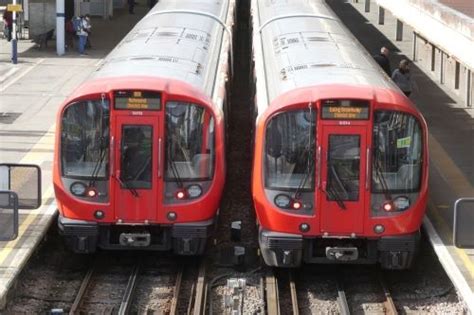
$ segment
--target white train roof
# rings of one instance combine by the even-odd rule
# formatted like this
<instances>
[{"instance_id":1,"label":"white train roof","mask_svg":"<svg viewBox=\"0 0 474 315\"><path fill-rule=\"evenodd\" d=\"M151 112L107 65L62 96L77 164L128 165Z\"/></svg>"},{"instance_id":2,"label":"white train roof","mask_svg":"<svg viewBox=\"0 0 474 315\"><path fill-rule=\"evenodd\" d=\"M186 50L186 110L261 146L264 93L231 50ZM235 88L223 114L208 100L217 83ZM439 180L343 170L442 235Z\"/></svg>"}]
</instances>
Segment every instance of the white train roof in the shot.
<instances>
[{"instance_id":1,"label":"white train roof","mask_svg":"<svg viewBox=\"0 0 474 315\"><path fill-rule=\"evenodd\" d=\"M225 28L221 23L225 24L228 14L230 0L191 0L187 1L179 0L161 0L127 35L106 58L104 62L93 77L97 78L127 76L151 76L181 80L197 88L210 97L216 80L219 59Z\"/></svg>"},{"instance_id":2,"label":"white train roof","mask_svg":"<svg viewBox=\"0 0 474 315\"><path fill-rule=\"evenodd\" d=\"M257 57L259 49L263 63L263 67L265 74L267 94L267 102L270 102L279 95L291 90L304 87L331 84L361 85L397 89L373 59L345 27L335 14L329 9L323 0L253 0L254 45L261 45L254 48ZM260 67L256 64L257 74Z\"/></svg>"}]
</instances>

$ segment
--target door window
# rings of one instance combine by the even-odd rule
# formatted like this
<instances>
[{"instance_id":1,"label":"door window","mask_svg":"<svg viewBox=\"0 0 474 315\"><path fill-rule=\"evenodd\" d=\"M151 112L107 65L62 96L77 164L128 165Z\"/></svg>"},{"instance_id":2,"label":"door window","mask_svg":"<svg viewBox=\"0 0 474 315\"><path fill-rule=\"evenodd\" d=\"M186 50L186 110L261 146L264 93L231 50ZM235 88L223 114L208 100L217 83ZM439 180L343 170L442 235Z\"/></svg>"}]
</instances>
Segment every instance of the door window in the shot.
<instances>
[{"instance_id":1,"label":"door window","mask_svg":"<svg viewBox=\"0 0 474 315\"><path fill-rule=\"evenodd\" d=\"M328 193L328 200L333 201L355 201L359 200L360 161L360 135L333 135L329 135L329 147L327 168L328 178L326 189Z\"/></svg>"},{"instance_id":2,"label":"door window","mask_svg":"<svg viewBox=\"0 0 474 315\"><path fill-rule=\"evenodd\" d=\"M147 189L151 189L152 183L152 143L153 127L149 125L122 125L121 160L121 178L124 188Z\"/></svg>"}]
</instances>

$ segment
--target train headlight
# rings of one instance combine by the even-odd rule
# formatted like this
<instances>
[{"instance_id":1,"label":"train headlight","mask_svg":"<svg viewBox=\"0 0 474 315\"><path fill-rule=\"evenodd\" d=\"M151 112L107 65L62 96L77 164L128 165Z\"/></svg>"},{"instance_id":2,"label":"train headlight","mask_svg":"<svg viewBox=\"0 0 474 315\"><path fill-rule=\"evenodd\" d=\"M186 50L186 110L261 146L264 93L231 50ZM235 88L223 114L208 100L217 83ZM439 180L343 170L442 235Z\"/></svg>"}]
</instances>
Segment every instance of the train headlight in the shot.
<instances>
[{"instance_id":1,"label":"train headlight","mask_svg":"<svg viewBox=\"0 0 474 315\"><path fill-rule=\"evenodd\" d=\"M71 193L75 196L84 196L86 193L86 186L84 183L80 182L75 182L71 184L70 189Z\"/></svg>"},{"instance_id":2,"label":"train headlight","mask_svg":"<svg viewBox=\"0 0 474 315\"><path fill-rule=\"evenodd\" d=\"M201 189L200 185L194 184L187 187L187 193L190 198L196 198L200 196L201 196L202 192L202 187Z\"/></svg>"},{"instance_id":3,"label":"train headlight","mask_svg":"<svg viewBox=\"0 0 474 315\"><path fill-rule=\"evenodd\" d=\"M395 198L393 202L394 205L397 211L402 211L408 209L410 206L410 200L408 197L404 196L400 196L396 198Z\"/></svg>"},{"instance_id":4,"label":"train headlight","mask_svg":"<svg viewBox=\"0 0 474 315\"><path fill-rule=\"evenodd\" d=\"M302 208L302 203L300 201L294 200L292 204L292 208L295 210L298 210Z\"/></svg>"},{"instance_id":5,"label":"train headlight","mask_svg":"<svg viewBox=\"0 0 474 315\"><path fill-rule=\"evenodd\" d=\"M389 201L385 202L382 206L383 210L387 212L390 212L395 210L392 201Z\"/></svg>"},{"instance_id":6,"label":"train headlight","mask_svg":"<svg viewBox=\"0 0 474 315\"><path fill-rule=\"evenodd\" d=\"M290 207L291 202L291 198L288 196L284 194L280 194L275 197L274 202L279 208L283 208L286 209Z\"/></svg>"},{"instance_id":7,"label":"train headlight","mask_svg":"<svg viewBox=\"0 0 474 315\"><path fill-rule=\"evenodd\" d=\"M91 187L89 187L88 189L87 187L86 195L91 198L93 198L97 196L97 190L95 188Z\"/></svg>"},{"instance_id":8,"label":"train headlight","mask_svg":"<svg viewBox=\"0 0 474 315\"><path fill-rule=\"evenodd\" d=\"M186 193L184 189L180 190L179 190L175 193L175 197L179 200L182 200L186 198Z\"/></svg>"}]
</instances>

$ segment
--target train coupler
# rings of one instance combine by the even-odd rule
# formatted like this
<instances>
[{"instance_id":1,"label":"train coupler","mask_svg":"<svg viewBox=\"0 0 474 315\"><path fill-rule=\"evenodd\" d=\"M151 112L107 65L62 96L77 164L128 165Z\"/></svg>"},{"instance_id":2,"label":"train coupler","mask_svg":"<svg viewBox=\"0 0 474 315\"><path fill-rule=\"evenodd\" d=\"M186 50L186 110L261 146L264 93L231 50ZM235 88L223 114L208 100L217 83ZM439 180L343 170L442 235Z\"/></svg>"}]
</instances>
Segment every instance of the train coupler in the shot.
<instances>
[{"instance_id":1,"label":"train coupler","mask_svg":"<svg viewBox=\"0 0 474 315\"><path fill-rule=\"evenodd\" d=\"M358 249L357 247L326 247L326 257L330 260L335 260L344 262L357 260L359 258Z\"/></svg>"}]
</instances>

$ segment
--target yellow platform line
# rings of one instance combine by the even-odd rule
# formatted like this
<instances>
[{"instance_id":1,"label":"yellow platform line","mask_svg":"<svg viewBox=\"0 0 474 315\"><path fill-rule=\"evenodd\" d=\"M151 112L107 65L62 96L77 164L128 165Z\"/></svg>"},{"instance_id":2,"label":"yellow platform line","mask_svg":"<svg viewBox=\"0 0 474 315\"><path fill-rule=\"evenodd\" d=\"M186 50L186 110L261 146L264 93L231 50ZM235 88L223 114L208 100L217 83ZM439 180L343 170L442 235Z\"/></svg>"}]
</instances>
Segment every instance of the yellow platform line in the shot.
<instances>
[{"instance_id":1,"label":"yellow platform line","mask_svg":"<svg viewBox=\"0 0 474 315\"><path fill-rule=\"evenodd\" d=\"M433 135L429 134L430 155L431 159L439 173L443 176L453 190L456 195L460 197L474 197L474 189L471 184L450 157ZM448 226L448 225L439 212L437 207L430 201L429 203L429 207L432 211L430 212L436 221L439 228L443 230L443 235L448 235L448 241L452 244L452 228ZM457 255L465 267L468 271L470 276L474 279L474 264L466 253L466 251L453 246Z\"/></svg>"},{"instance_id":2,"label":"yellow platform line","mask_svg":"<svg viewBox=\"0 0 474 315\"><path fill-rule=\"evenodd\" d=\"M18 235L17 239L13 240L14 241L7 242L0 252L0 266L5 261L10 254L15 248L15 247L21 239L21 236L35 220L39 215L45 213L37 210L34 210L28 214L20 225L19 228ZM51 184L43 196L41 197L45 200L53 197L53 189Z\"/></svg>"},{"instance_id":3,"label":"yellow platform line","mask_svg":"<svg viewBox=\"0 0 474 315\"><path fill-rule=\"evenodd\" d=\"M23 158L20 162L26 164L31 163L40 164L44 161L48 154L44 152L38 151L38 149L54 149L54 137L55 125L53 124L47 132L43 136ZM24 220L20 223L18 237L16 240L10 242L6 242L5 246L0 250L0 264L2 264L14 248L21 238L21 237L26 230L35 220L40 214L44 213L48 209L44 209L44 211L38 210L33 210L28 213ZM42 200L46 200L53 197L53 189L52 185L48 185L45 192L42 197Z\"/></svg>"},{"instance_id":4,"label":"yellow platform line","mask_svg":"<svg viewBox=\"0 0 474 315\"><path fill-rule=\"evenodd\" d=\"M433 219L436 224L436 228L440 230L440 235L447 235L447 241L451 244L453 244L452 234L452 230L441 215L436 207L431 200L428 203L429 212ZM450 247L454 249L457 255L465 266L470 276L474 279L474 265L464 250L458 248L453 245L446 244L445 243L446 247Z\"/></svg>"}]
</instances>

